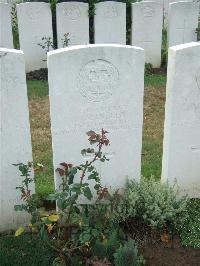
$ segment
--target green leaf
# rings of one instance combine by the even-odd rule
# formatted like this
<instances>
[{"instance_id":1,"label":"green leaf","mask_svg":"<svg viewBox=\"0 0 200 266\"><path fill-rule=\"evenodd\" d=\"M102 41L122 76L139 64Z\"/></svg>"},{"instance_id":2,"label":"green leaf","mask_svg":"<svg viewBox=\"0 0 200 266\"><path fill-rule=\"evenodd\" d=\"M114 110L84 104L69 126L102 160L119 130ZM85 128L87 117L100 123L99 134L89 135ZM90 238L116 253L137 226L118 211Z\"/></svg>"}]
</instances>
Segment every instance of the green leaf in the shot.
<instances>
[{"instance_id":1,"label":"green leaf","mask_svg":"<svg viewBox=\"0 0 200 266\"><path fill-rule=\"evenodd\" d=\"M19 227L15 233L16 238L17 237L24 233L25 229L24 227Z\"/></svg>"},{"instance_id":2,"label":"green leaf","mask_svg":"<svg viewBox=\"0 0 200 266\"><path fill-rule=\"evenodd\" d=\"M49 194L47 198L47 200L54 201L58 198L57 197L56 194Z\"/></svg>"},{"instance_id":3,"label":"green leaf","mask_svg":"<svg viewBox=\"0 0 200 266\"><path fill-rule=\"evenodd\" d=\"M95 180L97 182L101 181L100 180L98 172L94 171L88 176L88 180Z\"/></svg>"},{"instance_id":4,"label":"green leaf","mask_svg":"<svg viewBox=\"0 0 200 266\"><path fill-rule=\"evenodd\" d=\"M84 196L89 200L90 200L94 197L93 196L89 187L85 187L83 191Z\"/></svg>"},{"instance_id":5,"label":"green leaf","mask_svg":"<svg viewBox=\"0 0 200 266\"><path fill-rule=\"evenodd\" d=\"M71 191L76 193L80 194L81 190L81 184L77 183L76 184L75 183L71 189Z\"/></svg>"},{"instance_id":6,"label":"green leaf","mask_svg":"<svg viewBox=\"0 0 200 266\"><path fill-rule=\"evenodd\" d=\"M40 234L41 239L43 240L47 240L48 239L48 235L46 230L45 227L46 226L42 226L39 232Z\"/></svg>"},{"instance_id":7,"label":"green leaf","mask_svg":"<svg viewBox=\"0 0 200 266\"><path fill-rule=\"evenodd\" d=\"M23 205L15 205L14 208L15 211L22 211L26 209L26 206L22 204Z\"/></svg>"}]
</instances>

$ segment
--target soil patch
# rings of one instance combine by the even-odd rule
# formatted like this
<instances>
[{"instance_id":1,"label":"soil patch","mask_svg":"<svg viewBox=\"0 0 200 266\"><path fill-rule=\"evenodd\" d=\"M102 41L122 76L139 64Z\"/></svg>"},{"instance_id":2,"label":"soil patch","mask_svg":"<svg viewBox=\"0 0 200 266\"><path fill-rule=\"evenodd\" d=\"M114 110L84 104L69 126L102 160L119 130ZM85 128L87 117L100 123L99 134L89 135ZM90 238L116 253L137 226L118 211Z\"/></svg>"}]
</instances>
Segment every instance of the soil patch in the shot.
<instances>
[{"instance_id":1,"label":"soil patch","mask_svg":"<svg viewBox=\"0 0 200 266\"><path fill-rule=\"evenodd\" d=\"M32 71L26 74L27 79L30 80L48 80L48 70L47 68L43 68L38 70Z\"/></svg>"},{"instance_id":2,"label":"soil patch","mask_svg":"<svg viewBox=\"0 0 200 266\"><path fill-rule=\"evenodd\" d=\"M200 266L200 249L196 249L191 247L182 247L180 237L176 234L172 239L166 230L154 230L144 224L140 221L135 220L131 220L124 225L124 229L127 234L136 241L141 254L144 258L147 266Z\"/></svg>"}]
</instances>

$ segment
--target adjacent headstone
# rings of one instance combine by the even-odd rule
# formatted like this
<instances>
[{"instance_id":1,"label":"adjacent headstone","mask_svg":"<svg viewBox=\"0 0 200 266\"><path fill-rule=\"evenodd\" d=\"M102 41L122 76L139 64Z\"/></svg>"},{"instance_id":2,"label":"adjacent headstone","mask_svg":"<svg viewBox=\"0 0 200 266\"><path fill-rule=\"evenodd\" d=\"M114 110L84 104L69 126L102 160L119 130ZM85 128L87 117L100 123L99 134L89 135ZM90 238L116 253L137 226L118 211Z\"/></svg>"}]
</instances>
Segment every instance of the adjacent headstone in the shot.
<instances>
[{"instance_id":1,"label":"adjacent headstone","mask_svg":"<svg viewBox=\"0 0 200 266\"><path fill-rule=\"evenodd\" d=\"M169 9L168 31L168 41L169 47L171 46L197 41L197 36L196 29L198 26L199 7L199 3L197 2L187 2L181 1L183 2L179 2L171 3Z\"/></svg>"},{"instance_id":2,"label":"adjacent headstone","mask_svg":"<svg viewBox=\"0 0 200 266\"><path fill-rule=\"evenodd\" d=\"M9 4L4 3L0 3L0 47L11 48L13 48L13 40L12 33L11 16L11 9Z\"/></svg>"},{"instance_id":3,"label":"adjacent headstone","mask_svg":"<svg viewBox=\"0 0 200 266\"><path fill-rule=\"evenodd\" d=\"M14 205L21 203L20 196L20 192L16 190L17 186L21 185L22 179L18 169L12 165L18 163L27 163L28 161L32 162L32 154L30 130L29 120L28 103L26 81L24 56L22 51L13 50L2 48L0 48L0 128L0 218L0 231L14 229L26 222L28 222L27 217L24 212L16 212L14 209ZM35 190L33 186L31 190Z\"/></svg>"},{"instance_id":4,"label":"adjacent headstone","mask_svg":"<svg viewBox=\"0 0 200 266\"><path fill-rule=\"evenodd\" d=\"M84 162L89 157L83 158L79 151L89 146L86 134L89 130L94 130L98 132L103 128L109 132L110 146L105 148L105 152L110 161L102 164L99 169L102 179L104 185L116 189L124 186L127 179L126 177L140 179L143 113L144 65L144 50L138 47L104 44L106 45L91 45L66 48L50 52L48 56L49 85L50 93L51 124L54 162L54 169L58 168L60 163L64 161L72 163L76 165ZM55 171L55 180L56 188L58 188L61 180Z\"/></svg>"},{"instance_id":5,"label":"adjacent headstone","mask_svg":"<svg viewBox=\"0 0 200 266\"><path fill-rule=\"evenodd\" d=\"M124 3L117 2L111 1L107 1L109 2L101 2L95 5L96 9L95 10L94 24L95 36L95 42L96 44L101 43L109 43L126 44L126 4Z\"/></svg>"},{"instance_id":6,"label":"adjacent headstone","mask_svg":"<svg viewBox=\"0 0 200 266\"><path fill-rule=\"evenodd\" d=\"M162 178L172 184L176 178L178 184L185 194L187 193L192 197L200 197L200 140L199 135L200 137L200 43L189 43L169 48L168 74L167 89L167 94L165 114L164 140L162 170Z\"/></svg>"},{"instance_id":7,"label":"adjacent headstone","mask_svg":"<svg viewBox=\"0 0 200 266\"><path fill-rule=\"evenodd\" d=\"M17 6L18 24L19 31L20 49L25 53L26 70L27 72L38 69L46 67L46 54L45 50L47 47L46 39L42 40L42 38L50 38L50 41L53 42L52 23L52 19L50 6L48 3L34 2L28 2L26 3L22 3ZM45 44L45 48L44 49L38 44Z\"/></svg>"},{"instance_id":8,"label":"adjacent headstone","mask_svg":"<svg viewBox=\"0 0 200 266\"><path fill-rule=\"evenodd\" d=\"M151 63L153 67L160 67L161 63L161 55L162 35L163 13L163 9L161 4L156 2L146 1L144 2L140 2L132 4L132 45L134 45L143 48L145 51L145 60L147 63Z\"/></svg>"},{"instance_id":9,"label":"adjacent headstone","mask_svg":"<svg viewBox=\"0 0 200 266\"><path fill-rule=\"evenodd\" d=\"M74 2L65 2L57 4L56 8L57 28L57 35L58 47L61 48L66 47L67 42L66 44L65 38L69 39L68 44L69 46L73 45L88 44L89 42L89 24L88 7L89 9L88 3ZM67 37L64 36L68 33Z\"/></svg>"}]
</instances>

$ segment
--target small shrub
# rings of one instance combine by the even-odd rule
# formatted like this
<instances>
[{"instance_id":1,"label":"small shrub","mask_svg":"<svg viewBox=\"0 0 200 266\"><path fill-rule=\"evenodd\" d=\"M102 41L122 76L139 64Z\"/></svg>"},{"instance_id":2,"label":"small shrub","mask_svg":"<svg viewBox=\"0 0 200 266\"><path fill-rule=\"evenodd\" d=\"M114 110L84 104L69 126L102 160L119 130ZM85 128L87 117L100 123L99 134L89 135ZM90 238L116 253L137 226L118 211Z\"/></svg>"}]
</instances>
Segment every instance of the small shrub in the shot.
<instances>
[{"instance_id":1,"label":"small shrub","mask_svg":"<svg viewBox=\"0 0 200 266\"><path fill-rule=\"evenodd\" d=\"M187 212L188 214L186 219L180 222L179 229L180 234L182 243L185 246L190 246L196 248L200 248L200 199L192 199L188 202L187 207Z\"/></svg>"},{"instance_id":2,"label":"small shrub","mask_svg":"<svg viewBox=\"0 0 200 266\"><path fill-rule=\"evenodd\" d=\"M133 240L129 240L129 241L119 248L114 255L114 265L117 266L137 266L144 265L144 260L142 256L139 256L138 250L136 245L134 241Z\"/></svg>"},{"instance_id":3,"label":"small shrub","mask_svg":"<svg viewBox=\"0 0 200 266\"><path fill-rule=\"evenodd\" d=\"M179 198L179 191L177 186L175 185L172 187L165 183L161 183L160 181L156 181L153 177L148 180L143 179L140 183L133 181L129 181L123 197L118 204L118 206L113 213L113 218L119 221L124 221L129 218L136 218L143 221L149 225L155 228L162 228L167 225L172 229L176 228L177 223L179 223L180 218L183 219L186 215L187 198Z\"/></svg>"}]
</instances>

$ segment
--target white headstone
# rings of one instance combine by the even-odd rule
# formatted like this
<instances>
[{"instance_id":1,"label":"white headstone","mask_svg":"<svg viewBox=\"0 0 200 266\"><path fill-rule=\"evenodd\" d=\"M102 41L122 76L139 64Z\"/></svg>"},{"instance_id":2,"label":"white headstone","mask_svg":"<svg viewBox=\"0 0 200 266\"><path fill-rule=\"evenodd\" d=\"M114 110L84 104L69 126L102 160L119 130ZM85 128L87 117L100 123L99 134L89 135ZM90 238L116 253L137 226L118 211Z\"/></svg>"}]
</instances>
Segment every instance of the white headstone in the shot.
<instances>
[{"instance_id":1,"label":"white headstone","mask_svg":"<svg viewBox=\"0 0 200 266\"><path fill-rule=\"evenodd\" d=\"M11 50L4 48L0 48L0 128L0 218L0 231L17 228L18 226L27 221L27 216L23 213L14 211L14 205L21 203L20 196L20 192L16 190L17 186L21 185L22 179L18 170L13 164L20 163L27 163L28 161L32 162L32 154L30 130L29 120L28 103L26 81L24 56L22 51L15 50Z\"/></svg>"},{"instance_id":2,"label":"white headstone","mask_svg":"<svg viewBox=\"0 0 200 266\"><path fill-rule=\"evenodd\" d=\"M159 3L148 1L140 2L132 4L132 45L134 45L143 48L145 51L145 60L147 63L151 63L153 67L160 67L161 61L161 56L162 34L162 30L163 18L162 5Z\"/></svg>"},{"instance_id":3,"label":"white headstone","mask_svg":"<svg viewBox=\"0 0 200 266\"><path fill-rule=\"evenodd\" d=\"M165 114L164 141L163 151L162 176L164 180L168 180L172 184L176 178L181 189L192 197L200 197L200 136L200 57L200 43L190 43L172 47L169 50L168 74L167 89L167 96Z\"/></svg>"},{"instance_id":4,"label":"white headstone","mask_svg":"<svg viewBox=\"0 0 200 266\"><path fill-rule=\"evenodd\" d=\"M11 16L11 9L9 4L1 3L0 4L0 47L11 48L13 48L13 40L12 33Z\"/></svg>"},{"instance_id":5,"label":"white headstone","mask_svg":"<svg viewBox=\"0 0 200 266\"><path fill-rule=\"evenodd\" d=\"M197 2L187 2L181 1L183 2L179 2L171 3L169 9L168 31L168 41L169 47L171 46L197 41L197 35L195 31L198 26L199 7L199 3Z\"/></svg>"},{"instance_id":6,"label":"white headstone","mask_svg":"<svg viewBox=\"0 0 200 266\"><path fill-rule=\"evenodd\" d=\"M107 1L105 2L101 2L96 4L95 7L96 7L95 12L94 22L95 38L95 42L96 44L101 43L109 43L126 44L126 4L124 3L117 2L111 1Z\"/></svg>"},{"instance_id":7,"label":"white headstone","mask_svg":"<svg viewBox=\"0 0 200 266\"><path fill-rule=\"evenodd\" d=\"M17 4L18 25L19 31L20 49L25 53L26 70L27 72L38 69L46 67L46 52L37 44L42 44L46 41L41 39L44 37L49 38L53 41L52 24L52 19L50 6L48 3L36 2L29 2L25 3Z\"/></svg>"},{"instance_id":8,"label":"white headstone","mask_svg":"<svg viewBox=\"0 0 200 266\"><path fill-rule=\"evenodd\" d=\"M58 47L61 48L65 47L64 42L64 34L68 34L69 41L69 45L73 45L88 44L89 42L89 24L88 7L89 9L88 3L74 2L65 2L57 4L56 8L57 28L57 35Z\"/></svg>"},{"instance_id":9,"label":"white headstone","mask_svg":"<svg viewBox=\"0 0 200 266\"><path fill-rule=\"evenodd\" d=\"M90 130L94 130L98 132L103 128L109 132L110 146L105 148L106 155L111 161L102 164L100 170L103 182L103 184L115 189L123 187L128 177L139 179L140 175L142 136L143 113L144 65L144 52L141 48L129 46L104 44L106 45L93 45L72 47L50 52L48 58L49 81L50 95L51 123L54 163L54 169L58 168L60 163L64 161L72 163L76 165L84 162L84 158L80 155L80 150L89 146L87 139L86 132ZM55 172L55 182L57 189L60 182L60 178Z\"/></svg>"}]
</instances>

